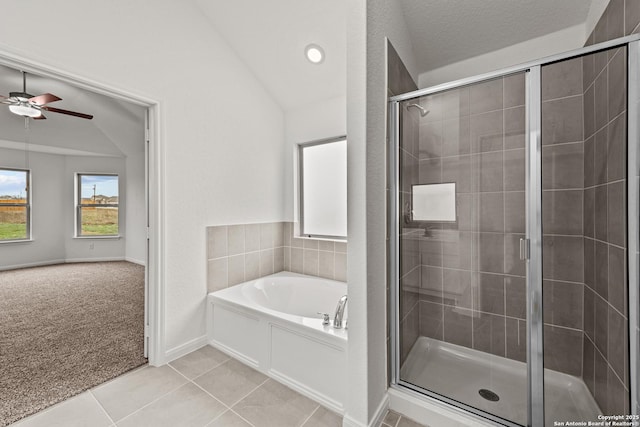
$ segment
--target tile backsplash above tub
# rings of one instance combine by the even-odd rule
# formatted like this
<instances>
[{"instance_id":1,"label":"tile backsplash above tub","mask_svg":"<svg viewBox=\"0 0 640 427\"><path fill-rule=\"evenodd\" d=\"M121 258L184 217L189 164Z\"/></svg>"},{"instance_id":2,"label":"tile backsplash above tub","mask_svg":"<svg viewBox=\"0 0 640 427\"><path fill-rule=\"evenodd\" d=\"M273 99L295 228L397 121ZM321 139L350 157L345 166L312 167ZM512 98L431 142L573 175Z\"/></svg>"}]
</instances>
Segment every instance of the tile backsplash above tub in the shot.
<instances>
[{"instance_id":1,"label":"tile backsplash above tub","mask_svg":"<svg viewBox=\"0 0 640 427\"><path fill-rule=\"evenodd\" d=\"M293 222L276 222L269 223L226 225L207 227L207 275L208 291L212 292L247 281L282 271L289 271L341 281L346 281L347 263L347 243L305 238L297 238L293 236Z\"/></svg>"}]
</instances>

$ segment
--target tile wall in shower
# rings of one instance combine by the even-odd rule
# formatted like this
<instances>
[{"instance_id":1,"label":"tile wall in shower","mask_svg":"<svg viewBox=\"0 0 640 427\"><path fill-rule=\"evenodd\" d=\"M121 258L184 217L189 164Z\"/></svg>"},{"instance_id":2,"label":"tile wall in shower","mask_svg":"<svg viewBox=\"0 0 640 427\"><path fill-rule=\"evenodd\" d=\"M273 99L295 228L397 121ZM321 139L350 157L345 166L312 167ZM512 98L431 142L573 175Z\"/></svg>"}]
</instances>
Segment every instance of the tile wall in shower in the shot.
<instances>
[{"instance_id":1,"label":"tile wall in shower","mask_svg":"<svg viewBox=\"0 0 640 427\"><path fill-rule=\"evenodd\" d=\"M406 358L407 354L419 336L418 320L419 316L419 310L417 294L414 290L416 286L411 286L412 279L415 283L415 270L419 265L419 255L416 255L415 244L413 248L405 246L413 243L402 239L403 250L400 255L403 261L402 270L402 276L400 280L401 292L401 297L399 302L401 314L400 319L400 348L401 364ZM416 90L417 86L392 44L388 40L387 45L388 70L387 89L389 97ZM416 182L417 174L417 154L414 150L415 142L417 135L417 119L415 115L404 116L412 123L406 125L400 130L401 136L401 144L400 151L402 155L400 162L408 167L407 176L403 176L402 180L410 185ZM388 369L391 373L391 353L389 323L387 322ZM390 318L390 309L391 293L388 280L387 284L388 318ZM409 140L404 141L406 130ZM388 173L388 177L392 179L393 173ZM406 190L401 193L406 196Z\"/></svg>"},{"instance_id":2,"label":"tile wall in shower","mask_svg":"<svg viewBox=\"0 0 640 427\"><path fill-rule=\"evenodd\" d=\"M628 309L626 215L626 98L626 53L623 48L598 53L584 58L583 77L585 118L584 129L585 136L584 219L585 223L584 238L585 281L584 296L583 372L582 377L604 413L629 413ZM609 40L638 31L640 20L640 1L611 0L588 40L587 45Z\"/></svg>"},{"instance_id":3,"label":"tile wall in shower","mask_svg":"<svg viewBox=\"0 0 640 427\"><path fill-rule=\"evenodd\" d=\"M292 236L293 222L274 222L248 224L226 225L207 227L207 289L211 292L264 276L282 271L288 271L337 280L346 281L346 243L304 238L300 239Z\"/></svg>"},{"instance_id":4,"label":"tile wall in shower","mask_svg":"<svg viewBox=\"0 0 640 427\"><path fill-rule=\"evenodd\" d=\"M542 66L542 183L543 277L544 363L546 368L578 376L582 373L583 299L584 283L583 199L584 161L583 108L582 57Z\"/></svg>"},{"instance_id":5,"label":"tile wall in shower","mask_svg":"<svg viewBox=\"0 0 640 427\"><path fill-rule=\"evenodd\" d=\"M524 75L518 74L422 98L419 102L430 112L424 117L417 116L406 124L414 123L414 146L405 150L403 172L404 182L423 184L456 182L458 221L454 224L430 224L428 231L407 229L403 240L405 279L408 288L415 287L418 310L418 334L501 356L522 360L526 357L524 262L520 261L517 250L520 238L524 237L525 143ZM403 185L404 204L408 203L411 185Z\"/></svg>"},{"instance_id":6,"label":"tile wall in shower","mask_svg":"<svg viewBox=\"0 0 640 427\"><path fill-rule=\"evenodd\" d=\"M400 363L404 363L409 352L421 334L419 325L420 313L419 294L421 277L420 244L419 240L414 238L411 230L407 228L405 222L400 220L400 291L399 312L400 322ZM401 119L399 159L401 175L400 180L400 191L401 205L406 207L410 199L411 186L418 183L418 139L420 115L416 108L405 109L400 112ZM405 208L403 215L407 214Z\"/></svg>"}]
</instances>

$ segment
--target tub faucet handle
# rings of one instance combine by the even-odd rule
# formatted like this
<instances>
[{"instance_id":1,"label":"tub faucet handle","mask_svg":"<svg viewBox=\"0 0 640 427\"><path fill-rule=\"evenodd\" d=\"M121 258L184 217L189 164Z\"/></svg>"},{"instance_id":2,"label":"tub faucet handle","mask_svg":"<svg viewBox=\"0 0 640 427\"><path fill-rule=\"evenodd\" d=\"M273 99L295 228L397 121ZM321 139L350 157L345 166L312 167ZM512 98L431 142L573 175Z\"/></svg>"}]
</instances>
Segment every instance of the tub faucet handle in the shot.
<instances>
[{"instance_id":1,"label":"tub faucet handle","mask_svg":"<svg viewBox=\"0 0 640 427\"><path fill-rule=\"evenodd\" d=\"M318 312L316 313L323 316L323 320L322 324L325 325L329 325L330 323L330 316L328 313Z\"/></svg>"},{"instance_id":2,"label":"tub faucet handle","mask_svg":"<svg viewBox=\"0 0 640 427\"><path fill-rule=\"evenodd\" d=\"M343 317L348 297L347 295L343 295L339 300L336 309L333 324L334 329L341 329L343 326Z\"/></svg>"}]
</instances>

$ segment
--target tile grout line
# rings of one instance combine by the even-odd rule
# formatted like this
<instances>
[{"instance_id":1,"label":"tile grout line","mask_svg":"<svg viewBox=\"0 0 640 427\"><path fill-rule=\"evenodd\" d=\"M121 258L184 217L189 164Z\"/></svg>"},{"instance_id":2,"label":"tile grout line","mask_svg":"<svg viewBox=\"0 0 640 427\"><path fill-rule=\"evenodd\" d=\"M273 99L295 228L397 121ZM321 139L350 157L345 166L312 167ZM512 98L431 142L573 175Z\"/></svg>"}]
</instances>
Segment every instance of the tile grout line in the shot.
<instances>
[{"instance_id":1,"label":"tile grout line","mask_svg":"<svg viewBox=\"0 0 640 427\"><path fill-rule=\"evenodd\" d=\"M250 421L243 417L237 412L232 409L229 409L231 412L237 416L242 420L248 424L249 424L250 427L255 427L253 423L250 422Z\"/></svg>"},{"instance_id":2,"label":"tile grout line","mask_svg":"<svg viewBox=\"0 0 640 427\"><path fill-rule=\"evenodd\" d=\"M98 405L103 412L108 418L111 422L111 425L116 425L116 423L106 410L104 407L93 393L91 388L88 391L90 395L93 399Z\"/></svg>"},{"instance_id":3,"label":"tile grout line","mask_svg":"<svg viewBox=\"0 0 640 427\"><path fill-rule=\"evenodd\" d=\"M306 426L305 425L312 417L318 410L318 409L322 406L318 404L318 405L310 414L302 423L300 426L302 427Z\"/></svg>"},{"instance_id":4,"label":"tile grout line","mask_svg":"<svg viewBox=\"0 0 640 427\"><path fill-rule=\"evenodd\" d=\"M246 398L251 394L264 385L264 384L271 378L267 376L265 380L255 387L245 395L237 400L231 405L230 404L230 409L233 409L234 406Z\"/></svg>"},{"instance_id":5,"label":"tile grout line","mask_svg":"<svg viewBox=\"0 0 640 427\"><path fill-rule=\"evenodd\" d=\"M180 385L161 395L155 399L140 407L134 411L127 415L121 418L116 422L113 423L116 424L130 417L139 412L143 409L153 404L187 384L190 381L186 381L188 382ZM167 366L168 366L175 371L175 368L171 367L168 363ZM184 375L180 374L180 375L184 377Z\"/></svg>"},{"instance_id":6,"label":"tile grout line","mask_svg":"<svg viewBox=\"0 0 640 427\"><path fill-rule=\"evenodd\" d=\"M215 367L198 376L193 379L188 378L178 370L172 366L170 367L173 369L179 374L188 380L192 384L196 387L201 390L206 394L213 398L213 399L221 404L226 410L220 414L209 421L205 426L206 427L214 422L228 411L232 411L231 407L220 400L194 381L194 380L203 376L209 373L218 367L219 367L228 362L232 358L229 358ZM248 423L253 427L254 427L252 423Z\"/></svg>"},{"instance_id":7,"label":"tile grout line","mask_svg":"<svg viewBox=\"0 0 640 427\"><path fill-rule=\"evenodd\" d=\"M228 405L221 401L213 395L208 391L195 382L194 380L203 376L232 359L231 357L224 362L211 369L205 373L189 381L193 383L197 387L220 403L229 410L231 411L249 424L253 427L253 424L248 421L235 411L231 408L247 397L267 382L270 378L268 377L262 382L257 386L247 393L247 394L240 398L231 405ZM176 370L179 374L186 378L186 377ZM210 423L217 419L218 417L214 418ZM176 369L172 367L174 370Z\"/></svg>"},{"instance_id":8,"label":"tile grout line","mask_svg":"<svg viewBox=\"0 0 640 427\"><path fill-rule=\"evenodd\" d=\"M225 356L227 356L227 359L222 362L219 363L213 367L198 375L192 379L190 379L176 368L172 365L171 364L172 362L166 364L168 365L179 374L184 377L189 381L194 382L194 380L199 378L207 374L226 363L232 359L229 355L228 357L225 353Z\"/></svg>"}]
</instances>

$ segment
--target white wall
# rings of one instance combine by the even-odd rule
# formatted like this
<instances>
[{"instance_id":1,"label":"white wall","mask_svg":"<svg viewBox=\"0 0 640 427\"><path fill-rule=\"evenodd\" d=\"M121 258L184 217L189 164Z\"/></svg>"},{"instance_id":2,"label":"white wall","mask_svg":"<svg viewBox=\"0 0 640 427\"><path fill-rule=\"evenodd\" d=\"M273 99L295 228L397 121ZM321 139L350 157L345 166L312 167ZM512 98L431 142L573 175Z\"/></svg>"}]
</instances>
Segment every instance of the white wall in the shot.
<instances>
[{"instance_id":1,"label":"white wall","mask_svg":"<svg viewBox=\"0 0 640 427\"><path fill-rule=\"evenodd\" d=\"M349 266L348 275L350 306L348 375L349 379L349 399L346 410L345 425L370 425L386 402L387 379L386 318L386 283L387 279L386 234L386 136L387 76L386 46L388 37L407 66L413 63L413 50L398 0L354 0L349 2L347 47L348 51L347 90L348 176L348 219L349 239L348 252Z\"/></svg>"},{"instance_id":2,"label":"white wall","mask_svg":"<svg viewBox=\"0 0 640 427\"><path fill-rule=\"evenodd\" d=\"M28 164L25 160L25 151L0 148L0 167L27 168L31 170L32 186L32 242L0 243L0 270L24 266L63 262L83 261L127 258L126 243L132 247L133 260L144 261L144 248L146 233L143 228L144 214L144 155L125 159L109 157L89 156L68 156L35 152L28 152ZM120 189L120 229L121 239L77 239L73 237L75 233L74 212L75 201L74 182L76 173L115 173L119 175ZM130 175L125 167L132 169L134 173ZM141 190L142 198L134 197ZM135 257L141 253L140 258Z\"/></svg>"},{"instance_id":3,"label":"white wall","mask_svg":"<svg viewBox=\"0 0 640 427\"><path fill-rule=\"evenodd\" d=\"M176 349L205 335L206 256L205 226L220 224L280 221L284 219L284 119L282 111L250 72L191 2L161 0L153 2L120 0L88 4L81 0L62 0L54 3L44 0L6 0L2 6L3 24L0 28L0 51L10 52L94 81L159 101L164 183L164 235L160 236L164 244L163 267L165 286L165 350ZM39 33L24 33L24 17L28 17L31 28L48 28L54 20L57 26L44 37Z\"/></svg>"},{"instance_id":4,"label":"white wall","mask_svg":"<svg viewBox=\"0 0 640 427\"><path fill-rule=\"evenodd\" d=\"M296 192L297 144L334 137L343 136L347 134L346 101L346 95L311 104L286 111L285 116L285 138L286 144L284 152L286 169L284 186L285 192L285 221L292 221L297 220L294 200Z\"/></svg>"},{"instance_id":5,"label":"white wall","mask_svg":"<svg viewBox=\"0 0 640 427\"><path fill-rule=\"evenodd\" d=\"M419 74L418 85L421 89L440 84L497 70L524 63L582 47L585 40L585 26L581 24L501 49L451 64L434 70L423 71ZM427 49L427 46L417 48Z\"/></svg>"},{"instance_id":6,"label":"white wall","mask_svg":"<svg viewBox=\"0 0 640 427\"><path fill-rule=\"evenodd\" d=\"M0 243L0 269L65 261L64 229L61 225L65 220L64 202L61 193L64 183L65 160L63 156L32 152L28 153L28 161L24 151L0 148L0 167L31 169L32 233L33 241L20 243ZM45 207L45 209L36 209L36 207Z\"/></svg>"}]
</instances>

